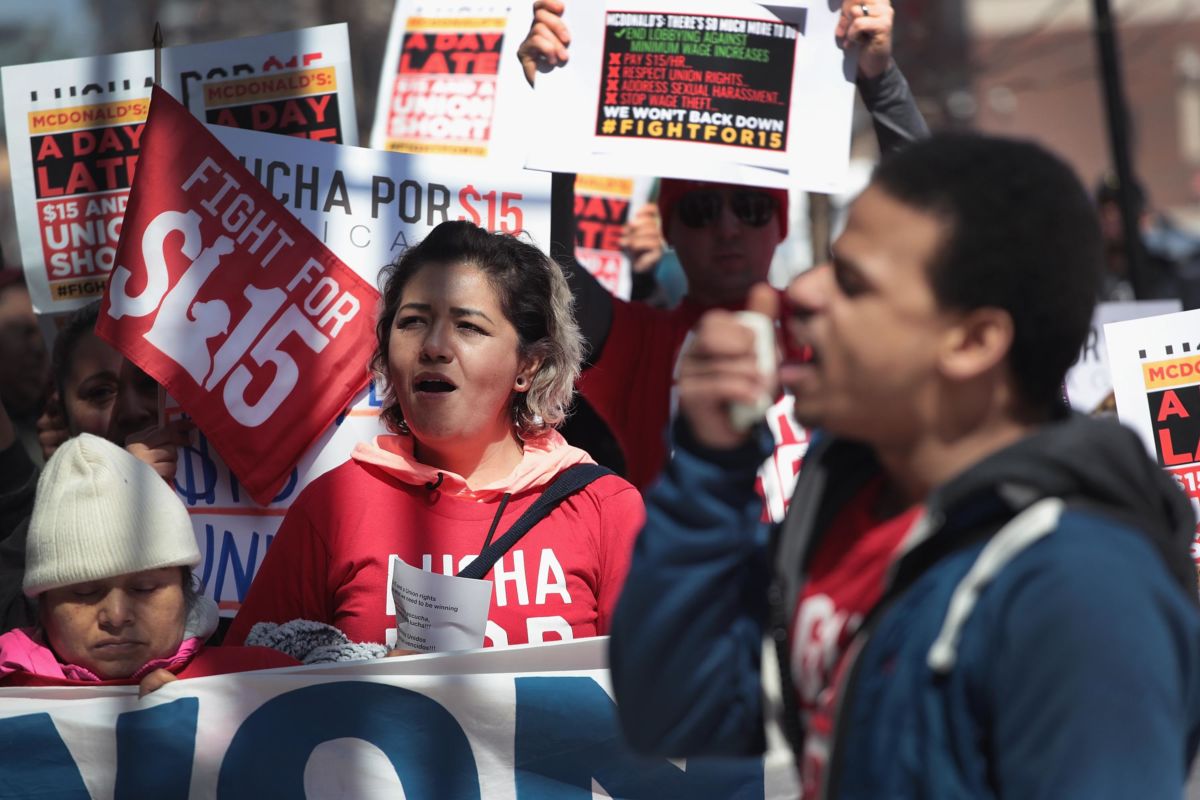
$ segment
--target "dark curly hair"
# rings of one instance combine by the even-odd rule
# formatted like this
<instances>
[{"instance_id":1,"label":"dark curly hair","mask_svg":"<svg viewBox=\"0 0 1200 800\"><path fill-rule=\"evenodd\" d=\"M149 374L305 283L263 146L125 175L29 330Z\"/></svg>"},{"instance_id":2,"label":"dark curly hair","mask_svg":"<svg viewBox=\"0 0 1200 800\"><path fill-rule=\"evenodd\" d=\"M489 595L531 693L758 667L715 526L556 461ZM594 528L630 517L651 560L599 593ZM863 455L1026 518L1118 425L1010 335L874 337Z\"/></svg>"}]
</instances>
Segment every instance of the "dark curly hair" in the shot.
<instances>
[{"instance_id":1,"label":"dark curly hair","mask_svg":"<svg viewBox=\"0 0 1200 800\"><path fill-rule=\"evenodd\" d=\"M1066 370L1074 363L1086 339L1101 281L1102 247L1097 214L1083 185L1068 164L1035 143L974 134L941 134L910 146L880 164L871 182L910 207L933 214L947 222L949 231L928 272L937 304L948 309L1000 308L1011 316L1015 333L1007 359L1019 394L1031 410L1044 411L1061 407L1061 386Z\"/></svg>"}]
</instances>

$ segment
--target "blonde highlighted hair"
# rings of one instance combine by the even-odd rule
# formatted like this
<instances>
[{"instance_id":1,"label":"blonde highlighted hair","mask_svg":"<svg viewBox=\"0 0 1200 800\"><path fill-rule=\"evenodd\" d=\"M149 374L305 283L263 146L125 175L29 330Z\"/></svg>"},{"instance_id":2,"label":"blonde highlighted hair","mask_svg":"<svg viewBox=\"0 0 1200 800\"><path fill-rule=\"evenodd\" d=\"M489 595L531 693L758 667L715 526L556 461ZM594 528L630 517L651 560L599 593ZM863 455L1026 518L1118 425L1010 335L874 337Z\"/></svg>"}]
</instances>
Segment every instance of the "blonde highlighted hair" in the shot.
<instances>
[{"instance_id":1,"label":"blonde highlighted hair","mask_svg":"<svg viewBox=\"0 0 1200 800\"><path fill-rule=\"evenodd\" d=\"M406 250L401 257L383 271L380 311L376 327L377 343L370 365L385 388L381 415L390 429L399 433L408 432L387 371L388 348L394 319L406 284L423 268L465 263L482 270L497 293L502 311L518 334L520 358L540 360L527 392L513 392L511 416L517 435L523 439L535 438L560 425L567 415L581 367L584 344L574 317L572 296L561 269L537 248L509 234L488 232L468 222L450 220L437 226L422 242Z\"/></svg>"}]
</instances>

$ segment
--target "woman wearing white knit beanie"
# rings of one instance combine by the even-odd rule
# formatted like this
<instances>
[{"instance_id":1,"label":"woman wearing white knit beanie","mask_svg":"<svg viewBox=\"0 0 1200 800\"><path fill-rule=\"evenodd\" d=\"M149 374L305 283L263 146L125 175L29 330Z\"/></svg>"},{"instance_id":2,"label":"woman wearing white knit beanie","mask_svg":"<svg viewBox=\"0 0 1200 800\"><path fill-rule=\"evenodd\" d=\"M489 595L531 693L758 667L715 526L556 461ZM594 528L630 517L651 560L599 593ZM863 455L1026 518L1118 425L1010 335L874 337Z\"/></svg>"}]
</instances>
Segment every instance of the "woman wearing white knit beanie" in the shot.
<instances>
[{"instance_id":1,"label":"woman wearing white knit beanie","mask_svg":"<svg viewBox=\"0 0 1200 800\"><path fill-rule=\"evenodd\" d=\"M24 592L39 601L39 626L11 631L0 636L0 685L38 685L111 682L142 683L143 693L178 677L296 664L294 660L264 648L238 648L224 653L220 669L205 663L203 645L216 626L216 604L194 592L191 570L201 559L186 508L155 471L123 449L99 437L83 434L67 442L54 453L40 479L28 537Z\"/></svg>"}]
</instances>

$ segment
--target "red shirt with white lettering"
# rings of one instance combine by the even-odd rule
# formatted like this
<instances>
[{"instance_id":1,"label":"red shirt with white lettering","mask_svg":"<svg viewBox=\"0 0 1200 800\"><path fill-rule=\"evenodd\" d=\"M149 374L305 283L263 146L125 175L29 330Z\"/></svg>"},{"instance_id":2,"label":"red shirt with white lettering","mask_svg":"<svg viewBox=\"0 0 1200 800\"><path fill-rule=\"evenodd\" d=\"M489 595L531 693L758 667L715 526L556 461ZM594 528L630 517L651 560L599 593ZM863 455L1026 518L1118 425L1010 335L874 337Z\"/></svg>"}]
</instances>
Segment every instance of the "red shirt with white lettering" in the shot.
<instances>
[{"instance_id":1,"label":"red shirt with white lettering","mask_svg":"<svg viewBox=\"0 0 1200 800\"><path fill-rule=\"evenodd\" d=\"M917 505L889 518L879 518L874 514L884 482L878 478L868 484L838 513L810 561L808 581L801 593L793 620L791 669L805 731L805 749L801 773L804 798L817 797L828 760L838 689L845 669L849 647L864 618L883 595L887 571L922 507Z\"/></svg>"},{"instance_id":2,"label":"red shirt with white lettering","mask_svg":"<svg viewBox=\"0 0 1200 800\"><path fill-rule=\"evenodd\" d=\"M453 575L479 553L499 507L500 496L481 501L403 481L373 466L353 459L312 482L292 504L224 642L240 645L255 622L306 619L335 625L356 642L395 643L395 621L390 586L389 564L393 554L412 566ZM645 518L641 494L618 476L605 476L565 499L503 556L487 576L494 584L484 646L547 642L607 634L612 611L628 568L633 541ZM500 537L539 496L544 485L514 494L503 511L494 536Z\"/></svg>"}]
</instances>

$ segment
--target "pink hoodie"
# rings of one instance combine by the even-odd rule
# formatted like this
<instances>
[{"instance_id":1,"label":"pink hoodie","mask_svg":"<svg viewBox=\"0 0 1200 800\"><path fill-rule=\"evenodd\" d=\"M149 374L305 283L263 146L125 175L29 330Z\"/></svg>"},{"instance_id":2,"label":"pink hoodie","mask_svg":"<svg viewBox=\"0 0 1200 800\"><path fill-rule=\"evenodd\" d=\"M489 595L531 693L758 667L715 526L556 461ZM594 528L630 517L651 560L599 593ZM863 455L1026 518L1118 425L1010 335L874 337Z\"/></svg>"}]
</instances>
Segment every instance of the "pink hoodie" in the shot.
<instances>
[{"instance_id":1,"label":"pink hoodie","mask_svg":"<svg viewBox=\"0 0 1200 800\"><path fill-rule=\"evenodd\" d=\"M414 485L422 485L437 481L440 473L442 480L438 488L444 494L468 500L488 501L506 493L515 494L547 484L568 467L581 463L595 463L587 452L572 446L555 430L541 436L523 443L524 456L510 474L497 481L472 489L463 477L455 473L429 466L416 460L413 452L414 442L411 436L397 435L379 435L371 442L358 443L351 454L355 461L377 467L403 482Z\"/></svg>"},{"instance_id":2,"label":"pink hoodie","mask_svg":"<svg viewBox=\"0 0 1200 800\"><path fill-rule=\"evenodd\" d=\"M556 432L525 442L523 456L506 477L484 485L468 486L461 475L442 470L438 487L438 470L414 459L412 438L405 436L381 436L354 449L351 460L314 480L292 504L224 642L242 644L256 622L304 618L335 625L355 642L382 642L395 627L395 616L386 612L392 558L448 575L478 555L489 531L502 537L552 480L570 466L592 461L584 451L571 446ZM498 591L489 614L491 644L518 644L560 636L577 638L604 634L629 561L633 541L646 514L638 491L616 475L602 477L559 504L498 563ZM535 620L564 621L571 633L544 633ZM552 575L557 589L547 592Z\"/></svg>"},{"instance_id":3,"label":"pink hoodie","mask_svg":"<svg viewBox=\"0 0 1200 800\"><path fill-rule=\"evenodd\" d=\"M12 630L0 636L0 684L11 674L24 672L44 678L86 682L100 682L104 680L83 666L61 663L47 644L41 631L33 627ZM189 663L203 645L203 639L198 637L184 639L174 655L149 661L127 680L135 681L155 670L161 668L176 672Z\"/></svg>"}]
</instances>

